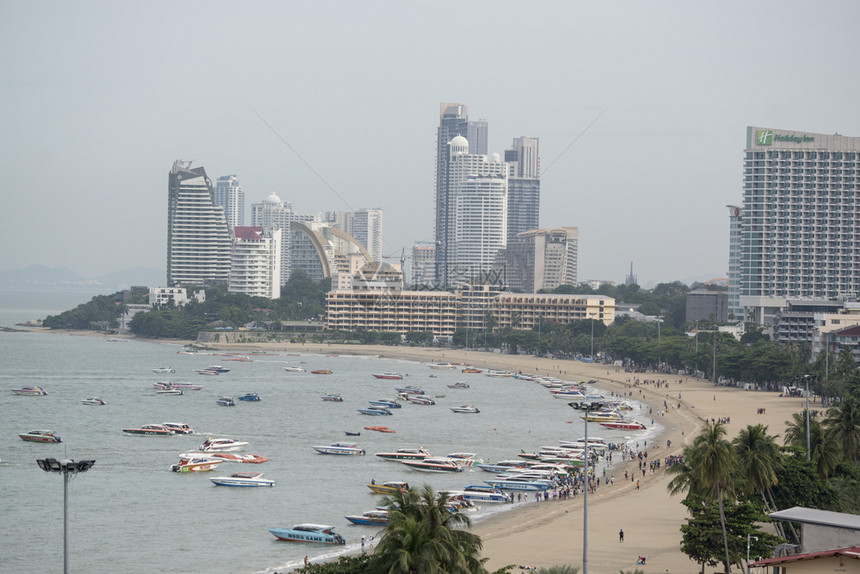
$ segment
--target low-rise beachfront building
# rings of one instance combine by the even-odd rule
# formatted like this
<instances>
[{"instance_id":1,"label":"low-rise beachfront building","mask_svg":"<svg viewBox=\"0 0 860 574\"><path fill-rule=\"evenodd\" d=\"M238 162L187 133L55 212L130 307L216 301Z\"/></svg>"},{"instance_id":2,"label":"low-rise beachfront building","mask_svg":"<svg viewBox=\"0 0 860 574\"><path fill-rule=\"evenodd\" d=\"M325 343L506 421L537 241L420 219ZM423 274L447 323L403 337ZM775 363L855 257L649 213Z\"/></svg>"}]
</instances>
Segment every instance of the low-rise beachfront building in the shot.
<instances>
[{"instance_id":1,"label":"low-rise beachfront building","mask_svg":"<svg viewBox=\"0 0 860 574\"><path fill-rule=\"evenodd\" d=\"M391 332L430 331L439 336L451 336L457 329L480 330L509 327L526 330L534 328L540 323L567 323L584 320L598 320L609 326L615 319L615 299L595 295L518 294L499 291L497 286L466 286L454 292L440 291L376 291L361 289L330 291L327 296L327 328L337 330L349 330L362 329Z\"/></svg>"},{"instance_id":2,"label":"low-rise beachfront building","mask_svg":"<svg viewBox=\"0 0 860 574\"><path fill-rule=\"evenodd\" d=\"M540 323L552 322L564 324L584 320L598 320L609 326L615 319L616 302L613 298L597 295L528 294L516 293L501 293L495 298L492 311L496 321L496 328L532 329Z\"/></svg>"},{"instance_id":3,"label":"low-rise beachfront building","mask_svg":"<svg viewBox=\"0 0 860 574\"><path fill-rule=\"evenodd\" d=\"M350 330L363 329L367 330L404 333L411 332L431 332L438 336L452 336L457 328L457 298L455 294L447 291L438 291L360 290L337 290L329 292L326 297L327 317L327 328L334 330Z\"/></svg>"}]
</instances>

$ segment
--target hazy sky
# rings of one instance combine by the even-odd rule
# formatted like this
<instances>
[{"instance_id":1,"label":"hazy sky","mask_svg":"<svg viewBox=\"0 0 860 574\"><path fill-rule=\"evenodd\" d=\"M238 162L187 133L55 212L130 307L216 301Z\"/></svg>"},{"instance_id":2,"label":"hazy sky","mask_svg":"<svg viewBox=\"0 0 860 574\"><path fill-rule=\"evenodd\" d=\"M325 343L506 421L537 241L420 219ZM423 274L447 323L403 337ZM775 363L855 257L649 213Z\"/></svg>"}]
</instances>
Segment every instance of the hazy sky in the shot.
<instances>
[{"instance_id":1,"label":"hazy sky","mask_svg":"<svg viewBox=\"0 0 860 574\"><path fill-rule=\"evenodd\" d=\"M433 238L435 141L440 101L468 104L471 118L489 121L489 151L502 153L517 136L540 137L542 172L541 226L576 226L580 229L579 278L623 280L632 261L641 284L726 276L728 244L727 204L742 201L742 159L746 125L860 137L860 2L775 1L701 2L313 1L301 2L38 2L5 0L0 7L0 154L3 182L0 270L35 264L67 267L87 277L133 267L166 267L167 174L177 157L203 165L211 179L236 173L246 193L246 224L251 206L274 192L303 213L376 207L384 209L386 252L398 258L402 247Z\"/></svg>"}]
</instances>

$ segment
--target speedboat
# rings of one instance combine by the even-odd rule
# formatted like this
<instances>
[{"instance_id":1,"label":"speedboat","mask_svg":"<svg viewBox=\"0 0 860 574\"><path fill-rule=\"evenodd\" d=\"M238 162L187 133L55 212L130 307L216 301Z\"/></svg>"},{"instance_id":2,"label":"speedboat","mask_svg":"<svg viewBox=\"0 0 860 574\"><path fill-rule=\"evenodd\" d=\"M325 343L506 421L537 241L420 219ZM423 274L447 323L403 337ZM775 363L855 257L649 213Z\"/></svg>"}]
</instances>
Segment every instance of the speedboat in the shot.
<instances>
[{"instance_id":1,"label":"speedboat","mask_svg":"<svg viewBox=\"0 0 860 574\"><path fill-rule=\"evenodd\" d=\"M283 367L283 370L287 372L305 372L305 369L301 367L295 366L287 366Z\"/></svg>"},{"instance_id":2,"label":"speedboat","mask_svg":"<svg viewBox=\"0 0 860 574\"><path fill-rule=\"evenodd\" d=\"M364 429L366 430L370 430L383 433L393 433L397 432L391 429L390 429L386 426L365 426Z\"/></svg>"},{"instance_id":3,"label":"speedboat","mask_svg":"<svg viewBox=\"0 0 860 574\"><path fill-rule=\"evenodd\" d=\"M137 435L160 436L170 436L174 434L173 431L160 424L145 424L138 428L125 428L121 431L128 434Z\"/></svg>"},{"instance_id":4,"label":"speedboat","mask_svg":"<svg viewBox=\"0 0 860 574\"><path fill-rule=\"evenodd\" d=\"M83 405L106 405L105 401L99 398L95 397L90 397L92 398L87 398L82 400Z\"/></svg>"},{"instance_id":5,"label":"speedboat","mask_svg":"<svg viewBox=\"0 0 860 574\"><path fill-rule=\"evenodd\" d=\"M470 384L460 381L453 384L449 384L447 388L458 389L466 389L470 388Z\"/></svg>"},{"instance_id":6,"label":"speedboat","mask_svg":"<svg viewBox=\"0 0 860 574\"><path fill-rule=\"evenodd\" d=\"M371 375L378 379L399 380L403 380L403 375L399 373L386 372L384 373L375 373Z\"/></svg>"},{"instance_id":7,"label":"speedboat","mask_svg":"<svg viewBox=\"0 0 860 574\"><path fill-rule=\"evenodd\" d=\"M18 435L22 440L30 442L53 443L57 443L62 442L60 437L56 436L54 431L46 430L35 430L24 433Z\"/></svg>"},{"instance_id":8,"label":"speedboat","mask_svg":"<svg viewBox=\"0 0 860 574\"><path fill-rule=\"evenodd\" d=\"M500 479L491 479L484 482L498 489L505 490L530 491L541 491L549 489L551 485L548 482L539 480L534 481L530 480L513 478L504 478Z\"/></svg>"},{"instance_id":9,"label":"speedboat","mask_svg":"<svg viewBox=\"0 0 860 574\"><path fill-rule=\"evenodd\" d=\"M218 372L219 374L223 373L227 373L231 370L220 365L213 365L208 367L207 368L207 369Z\"/></svg>"},{"instance_id":10,"label":"speedboat","mask_svg":"<svg viewBox=\"0 0 860 574\"><path fill-rule=\"evenodd\" d=\"M395 390L399 393L412 394L423 395L424 391L421 388L413 386L407 386L405 387L396 387Z\"/></svg>"},{"instance_id":11,"label":"speedboat","mask_svg":"<svg viewBox=\"0 0 860 574\"><path fill-rule=\"evenodd\" d=\"M194 384L188 383L169 383L173 388L189 390L203 390L203 385Z\"/></svg>"},{"instance_id":12,"label":"speedboat","mask_svg":"<svg viewBox=\"0 0 860 574\"><path fill-rule=\"evenodd\" d=\"M375 400L370 400L369 403L373 406L388 408L401 408L400 403L393 399L379 399Z\"/></svg>"},{"instance_id":13,"label":"speedboat","mask_svg":"<svg viewBox=\"0 0 860 574\"><path fill-rule=\"evenodd\" d=\"M321 454L338 455L365 455L365 450L358 447L356 443L345 443L339 442L329 445L313 446L312 448Z\"/></svg>"},{"instance_id":14,"label":"speedboat","mask_svg":"<svg viewBox=\"0 0 860 574\"><path fill-rule=\"evenodd\" d=\"M462 405L458 407L452 407L450 408L453 412L458 413L478 413L480 412L478 408L472 405Z\"/></svg>"},{"instance_id":15,"label":"speedboat","mask_svg":"<svg viewBox=\"0 0 860 574\"><path fill-rule=\"evenodd\" d=\"M392 416L392 412L383 407L372 407L362 408L358 409L359 412L366 415L376 416L385 415Z\"/></svg>"},{"instance_id":16,"label":"speedboat","mask_svg":"<svg viewBox=\"0 0 860 574\"><path fill-rule=\"evenodd\" d=\"M462 368L461 372L467 374L475 374L483 372L482 369L468 367L463 369Z\"/></svg>"},{"instance_id":17,"label":"speedboat","mask_svg":"<svg viewBox=\"0 0 860 574\"><path fill-rule=\"evenodd\" d=\"M478 485L468 485L464 490L462 494L467 500L483 502L508 502L509 498L500 490L492 486Z\"/></svg>"},{"instance_id":18,"label":"speedboat","mask_svg":"<svg viewBox=\"0 0 860 574\"><path fill-rule=\"evenodd\" d=\"M220 371L210 368L206 368L204 369L195 369L194 371L202 375L220 375Z\"/></svg>"},{"instance_id":19,"label":"speedboat","mask_svg":"<svg viewBox=\"0 0 860 574\"><path fill-rule=\"evenodd\" d=\"M457 452L453 453L448 453L447 458L455 460L460 466L466 466L470 467L474 465L474 464L483 463L483 459L477 458L477 453L463 452Z\"/></svg>"},{"instance_id":20,"label":"speedboat","mask_svg":"<svg viewBox=\"0 0 860 574\"><path fill-rule=\"evenodd\" d=\"M184 473L193 472L204 472L214 470L217 466L223 462L222 460L200 455L199 453L185 453L180 455L180 462L169 467L171 471Z\"/></svg>"},{"instance_id":21,"label":"speedboat","mask_svg":"<svg viewBox=\"0 0 860 574\"><path fill-rule=\"evenodd\" d=\"M323 401L336 402L343 402L343 399L341 395L336 393L328 393L330 394L323 395L321 398Z\"/></svg>"},{"instance_id":22,"label":"speedboat","mask_svg":"<svg viewBox=\"0 0 860 574\"><path fill-rule=\"evenodd\" d=\"M155 374L171 374L175 373L175 369L172 368L168 366L167 367L163 367L153 368L152 371Z\"/></svg>"},{"instance_id":23,"label":"speedboat","mask_svg":"<svg viewBox=\"0 0 860 574\"><path fill-rule=\"evenodd\" d=\"M165 422L161 424L170 430L175 434L183 434L187 435L194 434L194 432L189 425L181 422Z\"/></svg>"},{"instance_id":24,"label":"speedboat","mask_svg":"<svg viewBox=\"0 0 860 574\"><path fill-rule=\"evenodd\" d=\"M408 482L396 481L388 481L381 484L372 483L367 485L371 491L377 494L392 494L398 492L404 492L410 489Z\"/></svg>"},{"instance_id":25,"label":"speedboat","mask_svg":"<svg viewBox=\"0 0 860 574\"><path fill-rule=\"evenodd\" d=\"M429 396L420 394L410 396L409 401L414 404L425 405L436 405L435 400Z\"/></svg>"},{"instance_id":26,"label":"speedboat","mask_svg":"<svg viewBox=\"0 0 860 574\"><path fill-rule=\"evenodd\" d=\"M198 447L198 450L205 452L222 452L239 451L249 444L246 442L223 438L217 439L209 438Z\"/></svg>"},{"instance_id":27,"label":"speedboat","mask_svg":"<svg viewBox=\"0 0 860 574\"><path fill-rule=\"evenodd\" d=\"M236 406L236 404L232 397L220 397L220 398L216 400L216 403L221 406Z\"/></svg>"},{"instance_id":28,"label":"speedboat","mask_svg":"<svg viewBox=\"0 0 860 574\"><path fill-rule=\"evenodd\" d=\"M178 388L166 388L164 389L157 389L156 392L157 394L168 395L182 395L184 394L182 390Z\"/></svg>"},{"instance_id":29,"label":"speedboat","mask_svg":"<svg viewBox=\"0 0 860 574\"><path fill-rule=\"evenodd\" d=\"M585 415L581 417L589 422L608 422L617 421L622 418L620 414L614 411L596 411L592 412L589 412Z\"/></svg>"},{"instance_id":30,"label":"speedboat","mask_svg":"<svg viewBox=\"0 0 860 574\"><path fill-rule=\"evenodd\" d=\"M600 422L599 424L605 428L609 428L631 430L645 430L645 425L637 421L626 419L621 419L616 421Z\"/></svg>"},{"instance_id":31,"label":"speedboat","mask_svg":"<svg viewBox=\"0 0 860 574\"><path fill-rule=\"evenodd\" d=\"M242 395L238 397L239 400L246 401L260 401L261 399L257 392L250 392Z\"/></svg>"},{"instance_id":32,"label":"speedboat","mask_svg":"<svg viewBox=\"0 0 860 574\"><path fill-rule=\"evenodd\" d=\"M398 461L407 460L423 460L432 455L426 450L422 448L415 449L409 448L404 448L391 452L383 452L375 453L376 456L386 460Z\"/></svg>"},{"instance_id":33,"label":"speedboat","mask_svg":"<svg viewBox=\"0 0 860 574\"><path fill-rule=\"evenodd\" d=\"M268 530L278 539L287 541L306 542L329 544L345 544L344 538L333 531L334 527L320 524L298 524L289 529L285 528L274 528Z\"/></svg>"},{"instance_id":34,"label":"speedboat","mask_svg":"<svg viewBox=\"0 0 860 574\"><path fill-rule=\"evenodd\" d=\"M11 389L11 392L17 395L26 396L44 396L48 394L43 388L36 386L32 387L24 387L17 389Z\"/></svg>"},{"instance_id":35,"label":"speedboat","mask_svg":"<svg viewBox=\"0 0 860 574\"><path fill-rule=\"evenodd\" d=\"M371 511L367 511L359 515L346 515L345 518L354 524L365 525L383 526L388 524L390 520L387 510L373 510Z\"/></svg>"},{"instance_id":36,"label":"speedboat","mask_svg":"<svg viewBox=\"0 0 860 574\"><path fill-rule=\"evenodd\" d=\"M491 377L501 377L506 378L513 377L513 373L510 371L497 371L489 370L486 374L486 376Z\"/></svg>"},{"instance_id":37,"label":"speedboat","mask_svg":"<svg viewBox=\"0 0 860 574\"><path fill-rule=\"evenodd\" d=\"M261 487L266 486L271 487L275 484L273 480L261 478L263 473L234 473L229 476L222 476L210 478L211 482L218 486L243 487Z\"/></svg>"},{"instance_id":38,"label":"speedboat","mask_svg":"<svg viewBox=\"0 0 860 574\"><path fill-rule=\"evenodd\" d=\"M461 472L464 470L454 460L447 458L428 457L421 460L400 460L401 463L408 466L413 469L425 472Z\"/></svg>"},{"instance_id":39,"label":"speedboat","mask_svg":"<svg viewBox=\"0 0 860 574\"><path fill-rule=\"evenodd\" d=\"M456 366L449 363L435 363L429 365L428 364L429 368L438 370L447 369L445 370L452 369L456 369Z\"/></svg>"},{"instance_id":40,"label":"speedboat","mask_svg":"<svg viewBox=\"0 0 860 574\"><path fill-rule=\"evenodd\" d=\"M514 468L522 468L526 466L526 462L519 460L503 460L495 463L481 463L474 465L482 470L496 474L509 471Z\"/></svg>"},{"instance_id":41,"label":"speedboat","mask_svg":"<svg viewBox=\"0 0 860 574\"><path fill-rule=\"evenodd\" d=\"M311 374L325 375L329 375L334 373L330 370L326 369L318 369L320 370L315 370L311 371Z\"/></svg>"},{"instance_id":42,"label":"speedboat","mask_svg":"<svg viewBox=\"0 0 860 574\"><path fill-rule=\"evenodd\" d=\"M268 461L269 459L264 456L256 454L248 454L242 455L225 452L211 452L210 456L230 462L251 463L256 464L260 464Z\"/></svg>"}]
</instances>

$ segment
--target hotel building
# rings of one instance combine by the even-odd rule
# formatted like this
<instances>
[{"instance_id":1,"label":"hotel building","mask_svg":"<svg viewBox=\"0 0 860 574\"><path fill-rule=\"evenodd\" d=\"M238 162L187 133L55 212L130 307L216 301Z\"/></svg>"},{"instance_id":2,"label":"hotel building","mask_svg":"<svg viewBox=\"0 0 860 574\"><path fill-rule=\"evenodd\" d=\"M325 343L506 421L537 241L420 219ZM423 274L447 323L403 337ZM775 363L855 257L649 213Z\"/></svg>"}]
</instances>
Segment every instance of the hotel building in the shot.
<instances>
[{"instance_id":1,"label":"hotel building","mask_svg":"<svg viewBox=\"0 0 860 574\"><path fill-rule=\"evenodd\" d=\"M235 227L244 225L244 192L235 175L228 175L217 178L214 191L215 203L223 208L225 216L228 226L231 230Z\"/></svg>"},{"instance_id":2,"label":"hotel building","mask_svg":"<svg viewBox=\"0 0 860 574\"><path fill-rule=\"evenodd\" d=\"M738 310L742 310L742 317L763 324L769 323L788 298L840 298L857 296L860 278L860 210L858 182L860 167L860 138L755 127L748 127L744 155L744 189L743 208L738 212L740 231L740 259L739 274L730 273L730 294L739 293Z\"/></svg>"},{"instance_id":3,"label":"hotel building","mask_svg":"<svg viewBox=\"0 0 860 574\"><path fill-rule=\"evenodd\" d=\"M561 227L558 228L534 229L519 233L499 255L497 266L504 269L505 283L510 290L518 290L530 293L535 293L543 289L551 290L563 285L577 286L578 248L578 227Z\"/></svg>"},{"instance_id":4,"label":"hotel building","mask_svg":"<svg viewBox=\"0 0 860 574\"><path fill-rule=\"evenodd\" d=\"M177 160L169 174L168 191L167 286L208 285L228 282L230 268L230 234L222 207L215 204L212 185L203 167L191 168L190 163Z\"/></svg>"},{"instance_id":5,"label":"hotel building","mask_svg":"<svg viewBox=\"0 0 860 574\"><path fill-rule=\"evenodd\" d=\"M519 233L538 228L539 224L540 190L540 167L539 144L538 138L520 137L513 140L512 149L505 151L505 161L510 167L510 174L508 180L507 242L512 243Z\"/></svg>"},{"instance_id":6,"label":"hotel building","mask_svg":"<svg viewBox=\"0 0 860 574\"><path fill-rule=\"evenodd\" d=\"M279 298L281 285L280 281L281 245L282 229L274 229L266 233L262 227L235 227L232 241L231 264L228 291L273 299Z\"/></svg>"}]
</instances>

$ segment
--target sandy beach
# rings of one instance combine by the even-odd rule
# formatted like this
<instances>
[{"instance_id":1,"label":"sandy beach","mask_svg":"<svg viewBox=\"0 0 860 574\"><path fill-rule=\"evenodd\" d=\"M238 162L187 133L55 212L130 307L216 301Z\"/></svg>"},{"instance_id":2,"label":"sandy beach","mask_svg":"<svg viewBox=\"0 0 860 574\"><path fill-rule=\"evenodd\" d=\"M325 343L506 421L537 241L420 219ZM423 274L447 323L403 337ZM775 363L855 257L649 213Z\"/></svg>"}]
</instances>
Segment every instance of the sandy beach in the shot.
<instances>
[{"instance_id":1,"label":"sandy beach","mask_svg":"<svg viewBox=\"0 0 860 574\"><path fill-rule=\"evenodd\" d=\"M518 355L433 348L313 344L259 343L255 344L206 344L207 350L255 349L288 353L307 353L372 355L426 362L468 363L477 367L545 374L572 381L596 379L600 388L619 394L633 392L632 398L650 405L653 417L666 429L662 435L647 444L648 460L680 453L684 444L692 440L707 419L728 418L728 439L748 425L766 424L770 434L784 435L786 421L804 408L804 399L779 397L777 393L756 392L714 385L708 381L684 376L655 373L630 373L615 367ZM699 567L680 551L681 526L687 516L681 495L673 497L665 490L670 478L663 467L654 474L648 472L643 476L635 461L622 462L616 458L607 473L615 479L613 484L600 486L597 492L588 496L588 566L592 573L612 573L639 568L646 573L699 573ZM516 503L516 508L475 525L472 530L481 537L489 571L508 565L543 567L562 565L582 566L583 557L583 497L568 500L541 502ZM637 556L647 556L646 566L636 566ZM640 484L624 479L625 471L636 477ZM618 541L621 528L624 532L624 543ZM652 381L666 382L659 389ZM669 407L664 411L664 400Z\"/></svg>"}]
</instances>

